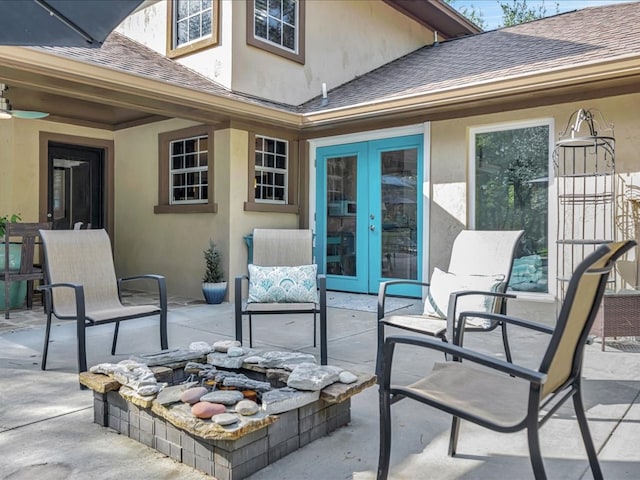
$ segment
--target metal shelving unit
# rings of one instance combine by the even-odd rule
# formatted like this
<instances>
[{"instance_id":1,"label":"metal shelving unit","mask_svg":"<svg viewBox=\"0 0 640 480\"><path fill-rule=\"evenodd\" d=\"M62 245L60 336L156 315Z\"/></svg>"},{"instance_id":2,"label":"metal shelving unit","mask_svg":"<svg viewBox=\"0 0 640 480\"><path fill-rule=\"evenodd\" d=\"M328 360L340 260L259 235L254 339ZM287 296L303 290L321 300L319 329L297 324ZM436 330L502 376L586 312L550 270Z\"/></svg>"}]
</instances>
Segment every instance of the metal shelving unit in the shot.
<instances>
[{"instance_id":1,"label":"metal shelving unit","mask_svg":"<svg viewBox=\"0 0 640 480\"><path fill-rule=\"evenodd\" d=\"M553 152L553 158L558 192L557 201L557 295L560 300L564 300L566 287L575 267L590 253L600 245L615 240L615 205L616 193L615 164L615 142L612 125L606 123L600 112L580 109L572 114L566 128L560 135ZM615 277L611 277L609 289L615 290Z\"/></svg>"}]
</instances>

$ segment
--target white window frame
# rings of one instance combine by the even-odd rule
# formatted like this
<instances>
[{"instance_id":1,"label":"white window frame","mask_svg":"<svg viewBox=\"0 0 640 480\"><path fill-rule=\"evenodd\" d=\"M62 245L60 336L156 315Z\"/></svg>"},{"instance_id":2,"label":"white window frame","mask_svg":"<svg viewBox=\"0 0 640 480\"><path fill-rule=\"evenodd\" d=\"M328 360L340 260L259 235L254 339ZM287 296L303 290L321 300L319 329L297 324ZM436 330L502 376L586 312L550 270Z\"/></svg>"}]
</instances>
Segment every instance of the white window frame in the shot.
<instances>
[{"instance_id":1,"label":"white window frame","mask_svg":"<svg viewBox=\"0 0 640 480\"><path fill-rule=\"evenodd\" d=\"M257 178L261 173L272 173L274 177L274 183L270 184L261 184L270 187L284 190L283 200L271 199L265 199L254 196L254 203L263 203L283 205L288 204L288 199L289 193L288 189L289 173L289 150L290 146L288 140L278 138L269 136L256 134L255 139L261 139L264 146L264 141L271 140L277 142L283 143L285 147L285 154L277 154L277 148L274 148L274 152L270 152L265 150L259 150L254 146L254 176L255 182L254 187L258 187ZM269 167L264 165L264 155L270 155L274 155L274 167ZM284 157L285 168L276 168L276 157ZM284 180L283 185L275 184L275 175L278 174L284 175ZM263 165L258 165L258 154L263 158Z\"/></svg>"},{"instance_id":2,"label":"white window frame","mask_svg":"<svg viewBox=\"0 0 640 480\"><path fill-rule=\"evenodd\" d=\"M269 44L295 54L299 54L300 18L300 0L292 0L295 4L295 26L285 22L284 19L270 16L268 5L272 2L280 2L281 6L280 11L283 12L283 2L288 0L264 0L267 4L266 12L260 12L257 7L256 0L252 0L254 4L253 7L253 24L254 26L252 34L255 39ZM285 32L283 26L287 25L293 28L294 32L294 48L287 47L283 43L283 34L281 37L281 42L279 43L273 41L267 38L257 35L257 24L256 20L259 13L265 13L267 20L267 36L268 38L269 24L271 19L279 23L281 27L281 33Z\"/></svg>"},{"instance_id":3,"label":"white window frame","mask_svg":"<svg viewBox=\"0 0 640 480\"><path fill-rule=\"evenodd\" d=\"M468 128L468 190L467 194L468 202L468 228L475 229L476 206L475 202L476 180L476 163L475 138L477 134L544 126L548 126L549 136L547 170L548 180L548 223L547 227L548 249L548 292L533 292L509 291L519 298L537 300L550 301L554 300L557 289L555 275L557 259L553 241L556 237L557 216L555 207L556 201L556 187L554 179L553 156L555 132L553 118L540 118L536 119L497 123Z\"/></svg>"},{"instance_id":4,"label":"white window frame","mask_svg":"<svg viewBox=\"0 0 640 480\"><path fill-rule=\"evenodd\" d=\"M202 139L207 139L208 147L210 140L208 135L199 135L197 136L187 137L180 139L173 140L169 142L169 205L199 204L205 204L209 202L208 196L209 184L211 180L208 175L210 158L209 157L209 147L205 150L199 150ZM175 200L175 188L192 188L197 186L199 189L198 199ZM173 168L173 160L178 156L192 155L196 155L198 165L194 167ZM198 149L194 152L187 153L185 150L182 154L173 155L173 145L180 142L185 143L192 140L197 140ZM187 177L191 173L198 173L201 182L188 185L187 184L178 186L174 185L174 175L183 174ZM207 157L207 161L205 165L200 165L200 158L204 153ZM207 183L202 183L202 174L204 171L207 175ZM202 191L207 192L207 198L202 198Z\"/></svg>"}]
</instances>

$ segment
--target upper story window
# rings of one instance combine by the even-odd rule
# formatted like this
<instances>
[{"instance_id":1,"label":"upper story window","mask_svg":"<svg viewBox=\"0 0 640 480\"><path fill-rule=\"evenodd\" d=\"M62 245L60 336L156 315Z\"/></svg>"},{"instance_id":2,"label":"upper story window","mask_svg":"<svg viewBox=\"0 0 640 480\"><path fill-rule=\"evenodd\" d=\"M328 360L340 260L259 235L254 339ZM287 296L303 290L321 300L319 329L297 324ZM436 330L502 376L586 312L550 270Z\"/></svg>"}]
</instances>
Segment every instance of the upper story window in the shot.
<instances>
[{"instance_id":1,"label":"upper story window","mask_svg":"<svg viewBox=\"0 0 640 480\"><path fill-rule=\"evenodd\" d=\"M219 0L171 0L168 15L168 35L167 56L172 58L218 44L219 16Z\"/></svg>"},{"instance_id":2,"label":"upper story window","mask_svg":"<svg viewBox=\"0 0 640 480\"><path fill-rule=\"evenodd\" d=\"M217 206L213 201L213 130L211 126L201 125L184 129L160 133L158 137L158 151L159 155L158 164L159 179L158 204L154 208L154 213L213 213L217 212Z\"/></svg>"},{"instance_id":3,"label":"upper story window","mask_svg":"<svg viewBox=\"0 0 640 480\"><path fill-rule=\"evenodd\" d=\"M255 140L255 172L254 198L257 203L267 203L286 204L288 196L288 142L284 140L256 135Z\"/></svg>"},{"instance_id":4,"label":"upper story window","mask_svg":"<svg viewBox=\"0 0 640 480\"><path fill-rule=\"evenodd\" d=\"M247 43L254 46L295 61L304 64L304 19L305 4L304 0L247 0L248 5L247 20Z\"/></svg>"}]
</instances>

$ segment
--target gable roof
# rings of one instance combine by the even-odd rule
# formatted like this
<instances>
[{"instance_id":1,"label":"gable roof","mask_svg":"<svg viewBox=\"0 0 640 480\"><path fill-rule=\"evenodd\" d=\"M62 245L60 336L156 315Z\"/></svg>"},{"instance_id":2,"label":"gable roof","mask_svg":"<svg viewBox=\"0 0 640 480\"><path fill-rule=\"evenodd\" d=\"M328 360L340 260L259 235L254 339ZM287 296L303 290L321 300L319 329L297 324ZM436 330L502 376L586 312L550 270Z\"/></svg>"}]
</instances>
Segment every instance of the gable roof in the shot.
<instances>
[{"instance_id":1,"label":"gable roof","mask_svg":"<svg viewBox=\"0 0 640 480\"><path fill-rule=\"evenodd\" d=\"M371 104L402 98L411 98L464 87L495 83L506 80L563 70L596 63L610 62L616 59L635 58L640 54L640 2L592 7L514 26L446 41L422 48L328 92L329 102L324 105L320 96L300 106L303 113L350 107L361 104Z\"/></svg>"}]
</instances>

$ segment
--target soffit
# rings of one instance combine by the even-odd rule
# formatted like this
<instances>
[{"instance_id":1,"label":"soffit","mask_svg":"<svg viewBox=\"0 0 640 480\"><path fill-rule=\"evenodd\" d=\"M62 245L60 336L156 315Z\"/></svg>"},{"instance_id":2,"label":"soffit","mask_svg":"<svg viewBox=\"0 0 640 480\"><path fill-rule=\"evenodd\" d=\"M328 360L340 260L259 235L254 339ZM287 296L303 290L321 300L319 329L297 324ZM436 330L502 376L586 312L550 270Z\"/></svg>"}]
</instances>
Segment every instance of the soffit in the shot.
<instances>
[{"instance_id":1,"label":"soffit","mask_svg":"<svg viewBox=\"0 0 640 480\"><path fill-rule=\"evenodd\" d=\"M442 39L453 38L476 33L483 31L453 8L440 0L383 0L383 1L412 19L432 30L437 31Z\"/></svg>"}]
</instances>

